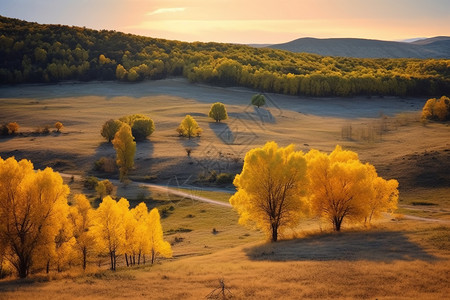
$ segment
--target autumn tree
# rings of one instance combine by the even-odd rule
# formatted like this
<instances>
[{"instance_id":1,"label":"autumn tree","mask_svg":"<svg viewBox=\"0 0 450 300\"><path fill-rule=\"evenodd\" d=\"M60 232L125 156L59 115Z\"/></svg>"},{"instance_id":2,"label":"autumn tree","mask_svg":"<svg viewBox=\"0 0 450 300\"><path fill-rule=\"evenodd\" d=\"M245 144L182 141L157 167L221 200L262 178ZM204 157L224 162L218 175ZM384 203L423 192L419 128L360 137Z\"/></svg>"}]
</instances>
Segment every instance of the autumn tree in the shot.
<instances>
[{"instance_id":1,"label":"autumn tree","mask_svg":"<svg viewBox=\"0 0 450 300\"><path fill-rule=\"evenodd\" d=\"M136 143L132 135L130 126L124 123L116 134L112 142L116 151L116 161L119 168L120 176L120 180L123 181L127 179L129 171L134 165L134 158L136 150Z\"/></svg>"},{"instance_id":2,"label":"autumn tree","mask_svg":"<svg viewBox=\"0 0 450 300\"><path fill-rule=\"evenodd\" d=\"M306 161L301 151L295 151L293 145L284 148L279 146L274 142L268 142L263 147L250 150L245 157L242 172L235 177L233 183L238 191L228 200L240 216L239 223L248 224L250 220L255 223L258 228L262 229L273 242L277 242L280 232L287 228L297 225L301 217L308 209L308 204L305 195L308 181L306 175Z\"/></svg>"},{"instance_id":3,"label":"autumn tree","mask_svg":"<svg viewBox=\"0 0 450 300\"><path fill-rule=\"evenodd\" d=\"M163 232L160 220L160 215L158 209L154 208L149 212L147 220L147 236L149 240L149 244L148 249L150 253L151 257L151 263L154 263L158 255L168 258L172 257L172 250L169 242L165 241L163 236Z\"/></svg>"},{"instance_id":4,"label":"autumn tree","mask_svg":"<svg viewBox=\"0 0 450 300\"><path fill-rule=\"evenodd\" d=\"M370 180L371 182L369 188L373 190L372 197L367 199L366 205L368 206L367 214L365 218L365 222L371 223L372 219L380 218L382 212L391 212L391 213L397 209L398 197L399 197L398 186L398 181L394 179L388 180L378 176L376 171L374 167L370 165L369 170L371 178Z\"/></svg>"},{"instance_id":5,"label":"autumn tree","mask_svg":"<svg viewBox=\"0 0 450 300\"><path fill-rule=\"evenodd\" d=\"M105 179L106 180L99 181L96 186L95 189L100 199L108 195L112 195L112 194L114 190L114 186L109 180Z\"/></svg>"},{"instance_id":6,"label":"autumn tree","mask_svg":"<svg viewBox=\"0 0 450 300\"><path fill-rule=\"evenodd\" d=\"M14 122L11 122L7 124L8 133L12 135L17 133L19 131L19 127L18 123Z\"/></svg>"},{"instance_id":7,"label":"autumn tree","mask_svg":"<svg viewBox=\"0 0 450 300\"><path fill-rule=\"evenodd\" d=\"M259 94L255 94L257 95L252 96L251 100L251 104L258 107L263 106L266 104L266 100L264 96L265 95Z\"/></svg>"},{"instance_id":8,"label":"autumn tree","mask_svg":"<svg viewBox=\"0 0 450 300\"><path fill-rule=\"evenodd\" d=\"M102 127L101 131L101 135L109 142L110 142L114 139L115 135L121 126L122 124L122 122L118 120L111 119L107 121L106 121Z\"/></svg>"},{"instance_id":9,"label":"autumn tree","mask_svg":"<svg viewBox=\"0 0 450 300\"><path fill-rule=\"evenodd\" d=\"M227 111L225 106L223 103L217 102L213 104L212 104L211 108L208 115L209 115L209 117L213 119L217 122L219 122L222 120L226 120L228 117Z\"/></svg>"},{"instance_id":10,"label":"autumn tree","mask_svg":"<svg viewBox=\"0 0 450 300\"><path fill-rule=\"evenodd\" d=\"M122 215L123 217L122 211L117 202L109 196L106 196L95 211L93 219L92 231L95 241L96 250L100 253L107 252L110 258L111 270L116 270L117 262L117 257L122 249L124 242L125 230Z\"/></svg>"},{"instance_id":11,"label":"autumn tree","mask_svg":"<svg viewBox=\"0 0 450 300\"><path fill-rule=\"evenodd\" d=\"M79 253L79 257L81 257L82 265L84 271L86 269L88 256L94 249L94 237L91 229L93 222L94 215L94 211L89 201L85 195L80 194L76 195L75 194L74 203L70 208L69 218L72 224L73 228L73 234L76 240L74 247L75 251Z\"/></svg>"},{"instance_id":12,"label":"autumn tree","mask_svg":"<svg viewBox=\"0 0 450 300\"><path fill-rule=\"evenodd\" d=\"M348 220L348 222L361 222L375 216L379 213L395 207L396 203L396 185L394 181L388 183L375 181L377 177L374 167L368 163L364 164L359 160L357 153L343 149L337 145L333 152L328 155L327 154L314 149L306 154L306 158L308 162L308 176L310 179L310 184L309 195L314 215L324 218L331 222L335 231L340 231L344 220Z\"/></svg>"},{"instance_id":13,"label":"autumn tree","mask_svg":"<svg viewBox=\"0 0 450 300\"><path fill-rule=\"evenodd\" d=\"M199 126L195 119L189 115L186 115L186 116L181 123L177 129L177 132L182 136L188 137L189 139L192 137L198 136L202 133L202 129Z\"/></svg>"},{"instance_id":14,"label":"autumn tree","mask_svg":"<svg viewBox=\"0 0 450 300\"><path fill-rule=\"evenodd\" d=\"M123 225L124 231L123 240L122 251L124 255L127 267L134 264L135 256L137 252L137 235L136 237L137 222L129 208L130 205L127 199L122 198L118 201L118 205L121 211L122 227Z\"/></svg>"},{"instance_id":15,"label":"autumn tree","mask_svg":"<svg viewBox=\"0 0 450 300\"><path fill-rule=\"evenodd\" d=\"M132 114L134 115L125 116L119 119L121 121L128 124L131 128L132 134L136 141L143 141L154 132L155 126L153 120L147 116L140 114Z\"/></svg>"},{"instance_id":16,"label":"autumn tree","mask_svg":"<svg viewBox=\"0 0 450 300\"><path fill-rule=\"evenodd\" d=\"M131 209L131 213L137 222L135 230L135 235L134 246L138 256L137 261L138 266L141 262L141 258L143 258L143 262L145 265L145 254L150 252L149 248L150 246L150 241L147 237L148 228L147 223L148 213L148 209L145 203L141 201L135 208Z\"/></svg>"},{"instance_id":17,"label":"autumn tree","mask_svg":"<svg viewBox=\"0 0 450 300\"><path fill-rule=\"evenodd\" d=\"M69 192L68 186L64 184L60 175L49 168L42 170L34 171L32 162L25 160L17 161L12 157L5 160L0 159L0 238L7 246L9 255L8 259L17 271L21 279L27 277L34 261L42 260L43 253L39 250L43 248L49 249L55 247L55 239L59 231L61 220L67 219L67 196Z\"/></svg>"},{"instance_id":18,"label":"autumn tree","mask_svg":"<svg viewBox=\"0 0 450 300\"><path fill-rule=\"evenodd\" d=\"M60 122L56 122L54 126L57 130L57 132L61 132L59 131L63 128L63 124Z\"/></svg>"}]
</instances>

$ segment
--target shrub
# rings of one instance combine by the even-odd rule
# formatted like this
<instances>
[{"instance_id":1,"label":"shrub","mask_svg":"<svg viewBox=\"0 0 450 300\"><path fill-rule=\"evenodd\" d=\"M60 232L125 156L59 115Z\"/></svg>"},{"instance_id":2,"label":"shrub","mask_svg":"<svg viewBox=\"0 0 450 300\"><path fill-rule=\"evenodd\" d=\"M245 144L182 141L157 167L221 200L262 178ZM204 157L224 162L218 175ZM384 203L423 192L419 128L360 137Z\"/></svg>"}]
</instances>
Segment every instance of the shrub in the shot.
<instances>
[{"instance_id":1,"label":"shrub","mask_svg":"<svg viewBox=\"0 0 450 300\"><path fill-rule=\"evenodd\" d=\"M220 185L232 184L234 179L235 175L230 173L221 173L217 175L216 180L215 182Z\"/></svg>"},{"instance_id":2,"label":"shrub","mask_svg":"<svg viewBox=\"0 0 450 300\"><path fill-rule=\"evenodd\" d=\"M8 133L12 135L17 133L19 129L19 127L18 123L14 122L11 122L7 124Z\"/></svg>"},{"instance_id":3,"label":"shrub","mask_svg":"<svg viewBox=\"0 0 450 300\"><path fill-rule=\"evenodd\" d=\"M85 188L89 190L93 190L97 187L98 183L99 182L97 178L93 176L88 176L90 177L86 177L83 184Z\"/></svg>"},{"instance_id":4,"label":"shrub","mask_svg":"<svg viewBox=\"0 0 450 300\"><path fill-rule=\"evenodd\" d=\"M119 119L121 121L128 124L131 128L132 134L136 141L140 141L144 140L154 132L155 128L153 120L147 116L140 114L134 114L132 115L125 116Z\"/></svg>"}]
</instances>

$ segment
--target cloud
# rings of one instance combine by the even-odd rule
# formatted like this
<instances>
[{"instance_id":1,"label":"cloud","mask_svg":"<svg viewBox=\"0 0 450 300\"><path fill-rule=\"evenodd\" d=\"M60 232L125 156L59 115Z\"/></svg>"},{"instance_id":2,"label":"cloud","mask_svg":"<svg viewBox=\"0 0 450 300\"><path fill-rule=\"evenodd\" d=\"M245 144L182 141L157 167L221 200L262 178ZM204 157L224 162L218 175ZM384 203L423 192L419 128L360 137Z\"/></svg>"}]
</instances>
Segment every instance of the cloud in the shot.
<instances>
[{"instance_id":1,"label":"cloud","mask_svg":"<svg viewBox=\"0 0 450 300\"><path fill-rule=\"evenodd\" d=\"M182 7L177 7L179 8L160 8L146 14L150 16L153 15L168 13L172 13L185 11L186 8Z\"/></svg>"}]
</instances>

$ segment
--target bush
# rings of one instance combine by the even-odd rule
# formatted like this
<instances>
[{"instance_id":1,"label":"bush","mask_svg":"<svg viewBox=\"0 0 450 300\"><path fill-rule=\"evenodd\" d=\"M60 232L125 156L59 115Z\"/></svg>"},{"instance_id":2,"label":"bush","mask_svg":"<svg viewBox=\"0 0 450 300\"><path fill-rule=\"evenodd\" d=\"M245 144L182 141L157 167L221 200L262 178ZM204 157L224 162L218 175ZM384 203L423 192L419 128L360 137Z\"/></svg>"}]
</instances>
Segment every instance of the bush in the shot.
<instances>
[{"instance_id":1,"label":"bush","mask_svg":"<svg viewBox=\"0 0 450 300\"><path fill-rule=\"evenodd\" d=\"M7 124L8 134L11 134L12 135L17 133L19 129L19 127L18 123L14 122L12 122Z\"/></svg>"},{"instance_id":2,"label":"bush","mask_svg":"<svg viewBox=\"0 0 450 300\"><path fill-rule=\"evenodd\" d=\"M86 177L83 184L85 188L89 190L93 190L97 187L98 183L99 182L97 178L93 176L88 176L90 177Z\"/></svg>"},{"instance_id":3,"label":"bush","mask_svg":"<svg viewBox=\"0 0 450 300\"><path fill-rule=\"evenodd\" d=\"M220 185L232 184L234 179L235 175L230 173L221 173L217 175L216 182L219 186Z\"/></svg>"},{"instance_id":4,"label":"bush","mask_svg":"<svg viewBox=\"0 0 450 300\"><path fill-rule=\"evenodd\" d=\"M94 170L97 171L101 172L112 173L116 172L116 164L115 159L106 157L102 157L94 163Z\"/></svg>"},{"instance_id":5,"label":"bush","mask_svg":"<svg viewBox=\"0 0 450 300\"><path fill-rule=\"evenodd\" d=\"M125 116L119 119L121 121L128 124L131 128L133 137L134 137L136 141L140 141L144 140L154 132L155 128L153 120L147 116L140 114L133 114L135 115L131 115Z\"/></svg>"}]
</instances>

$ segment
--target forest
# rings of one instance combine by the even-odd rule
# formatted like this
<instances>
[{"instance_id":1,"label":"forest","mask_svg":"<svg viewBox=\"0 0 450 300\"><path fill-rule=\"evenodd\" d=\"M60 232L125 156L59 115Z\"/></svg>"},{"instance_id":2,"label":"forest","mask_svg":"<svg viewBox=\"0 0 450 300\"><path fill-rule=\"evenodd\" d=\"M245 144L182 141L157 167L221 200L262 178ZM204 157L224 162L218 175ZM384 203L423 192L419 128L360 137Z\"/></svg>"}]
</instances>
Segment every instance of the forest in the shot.
<instances>
[{"instance_id":1,"label":"forest","mask_svg":"<svg viewBox=\"0 0 450 300\"><path fill-rule=\"evenodd\" d=\"M441 96L450 93L450 59L366 59L331 57L263 48L254 48L246 45L196 42L191 43L153 38L105 30L92 30L87 28L58 25L44 25L0 16L0 84L39 83L53 83L70 80L89 81L117 80L130 82L161 79L171 76L182 76L193 82L198 82L224 86L243 86L261 91L292 95L321 96L352 96L357 95L380 96Z\"/></svg>"}]
</instances>

